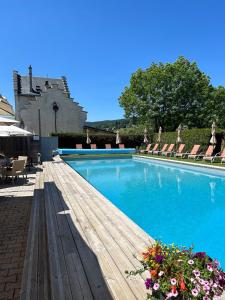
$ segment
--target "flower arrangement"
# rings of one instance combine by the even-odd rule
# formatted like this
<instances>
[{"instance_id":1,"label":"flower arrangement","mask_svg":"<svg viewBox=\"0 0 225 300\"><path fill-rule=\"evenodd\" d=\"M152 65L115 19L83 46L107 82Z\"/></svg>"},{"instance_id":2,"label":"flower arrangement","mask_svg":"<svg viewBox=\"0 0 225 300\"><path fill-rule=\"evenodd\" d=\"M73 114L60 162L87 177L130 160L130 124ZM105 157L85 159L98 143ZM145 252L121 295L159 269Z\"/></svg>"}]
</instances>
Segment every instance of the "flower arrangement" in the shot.
<instances>
[{"instance_id":1,"label":"flower arrangement","mask_svg":"<svg viewBox=\"0 0 225 300\"><path fill-rule=\"evenodd\" d=\"M142 258L140 261L143 267L137 271L125 272L129 275L127 276L140 274L147 271L147 278L145 282L146 289L150 291L147 295L147 299L153 299L163 297L163 299L184 299L209 300L221 295L225 289L225 274L219 266L219 262L217 260L213 260L203 252L194 253L192 248L187 249L183 248L181 249L173 245L165 245L160 242L156 242L155 244L147 248L142 254Z\"/></svg>"}]
</instances>

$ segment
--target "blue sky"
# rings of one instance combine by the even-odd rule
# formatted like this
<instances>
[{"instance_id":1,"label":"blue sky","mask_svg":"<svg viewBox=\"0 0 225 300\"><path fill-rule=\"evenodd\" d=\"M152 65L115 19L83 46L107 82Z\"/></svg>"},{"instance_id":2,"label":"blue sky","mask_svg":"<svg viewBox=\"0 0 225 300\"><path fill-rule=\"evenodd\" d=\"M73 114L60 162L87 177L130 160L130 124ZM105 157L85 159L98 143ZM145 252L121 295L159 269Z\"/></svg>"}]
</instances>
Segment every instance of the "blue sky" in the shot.
<instances>
[{"instance_id":1,"label":"blue sky","mask_svg":"<svg viewBox=\"0 0 225 300\"><path fill-rule=\"evenodd\" d=\"M123 117L123 110L119 107L118 98L125 86L129 84L130 74L140 67L145 69L153 62L173 62L179 55L183 55L189 59L196 61L201 69L210 76L214 85L225 85L225 16L225 0L138 0L115 0L111 1L95 0L40 0L36 1L26 0L8 0L1 1L0 8L1 13L0 42L0 93L6 96L13 105L14 103L12 76L12 71L17 70L22 74L26 74L28 65L32 63L34 76L41 76L58 77L63 75L67 77L72 96L88 111L88 121L120 118Z\"/></svg>"}]
</instances>

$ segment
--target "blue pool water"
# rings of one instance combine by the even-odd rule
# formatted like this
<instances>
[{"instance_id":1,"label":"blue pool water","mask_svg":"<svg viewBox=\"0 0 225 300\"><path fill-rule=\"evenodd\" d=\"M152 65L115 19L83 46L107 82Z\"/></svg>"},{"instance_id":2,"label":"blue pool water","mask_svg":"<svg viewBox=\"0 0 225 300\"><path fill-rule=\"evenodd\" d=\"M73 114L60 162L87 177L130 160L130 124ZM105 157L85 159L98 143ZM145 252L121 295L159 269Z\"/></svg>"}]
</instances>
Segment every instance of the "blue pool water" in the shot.
<instances>
[{"instance_id":1,"label":"blue pool water","mask_svg":"<svg viewBox=\"0 0 225 300\"><path fill-rule=\"evenodd\" d=\"M205 251L214 258L216 258L220 261L223 268L225 268L225 172L175 164L130 158L116 159L91 159L68 160L67 163L73 168L150 235L155 239L159 239L166 243L174 243L181 246L190 246L194 244L196 251Z\"/></svg>"}]
</instances>

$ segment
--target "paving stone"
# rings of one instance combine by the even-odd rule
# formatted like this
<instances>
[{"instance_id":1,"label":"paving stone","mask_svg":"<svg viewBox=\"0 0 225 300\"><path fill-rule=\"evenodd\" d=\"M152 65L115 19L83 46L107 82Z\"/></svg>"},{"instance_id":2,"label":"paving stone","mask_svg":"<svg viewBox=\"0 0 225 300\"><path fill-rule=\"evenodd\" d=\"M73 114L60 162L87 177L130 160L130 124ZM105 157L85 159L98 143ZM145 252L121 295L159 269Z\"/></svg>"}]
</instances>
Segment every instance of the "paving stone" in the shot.
<instances>
[{"instance_id":1,"label":"paving stone","mask_svg":"<svg viewBox=\"0 0 225 300\"><path fill-rule=\"evenodd\" d=\"M10 184L4 189L1 185L0 194L0 300L12 300L19 299L22 276L23 266L25 255L29 221L33 190L34 186L32 185L18 186L14 186ZM23 196L21 188L25 191L26 189L31 191L28 196ZM34 179L32 179L32 184L34 183Z\"/></svg>"}]
</instances>

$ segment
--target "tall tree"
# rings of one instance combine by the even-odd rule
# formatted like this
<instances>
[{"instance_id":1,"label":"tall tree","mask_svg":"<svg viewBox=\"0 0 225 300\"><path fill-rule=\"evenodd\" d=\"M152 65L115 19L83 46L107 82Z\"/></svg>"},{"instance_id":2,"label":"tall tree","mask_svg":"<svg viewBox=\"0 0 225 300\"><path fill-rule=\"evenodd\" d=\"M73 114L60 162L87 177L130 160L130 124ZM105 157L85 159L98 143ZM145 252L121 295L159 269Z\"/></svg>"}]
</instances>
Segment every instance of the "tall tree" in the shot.
<instances>
[{"instance_id":1,"label":"tall tree","mask_svg":"<svg viewBox=\"0 0 225 300\"><path fill-rule=\"evenodd\" d=\"M225 87L220 86L216 88L212 87L210 95L207 100L206 103L204 114L205 118L204 119L206 128L211 123L214 121L216 122L217 126L221 128L225 128Z\"/></svg>"},{"instance_id":2,"label":"tall tree","mask_svg":"<svg viewBox=\"0 0 225 300\"><path fill-rule=\"evenodd\" d=\"M199 70L195 62L191 62L183 57L179 57L174 63L158 64L153 63L150 67L145 70L138 69L131 77L130 81L130 85L126 87L119 99L120 105L124 108L126 117L134 119L139 123L151 123L156 131L160 125L165 130L174 130L180 122L190 127L201 127L204 122L204 107L210 93L211 88L209 77Z\"/></svg>"}]
</instances>

